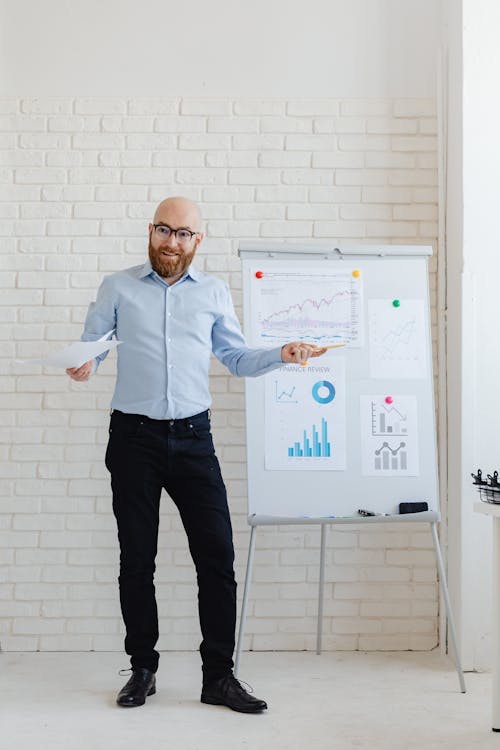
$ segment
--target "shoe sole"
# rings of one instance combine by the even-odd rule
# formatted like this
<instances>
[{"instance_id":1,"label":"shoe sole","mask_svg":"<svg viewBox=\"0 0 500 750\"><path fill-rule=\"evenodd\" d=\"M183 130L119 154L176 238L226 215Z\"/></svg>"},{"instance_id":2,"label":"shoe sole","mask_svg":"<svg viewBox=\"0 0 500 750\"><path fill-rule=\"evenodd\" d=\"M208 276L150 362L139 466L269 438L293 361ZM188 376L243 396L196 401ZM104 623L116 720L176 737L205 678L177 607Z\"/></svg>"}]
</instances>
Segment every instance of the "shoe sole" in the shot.
<instances>
[{"instance_id":1,"label":"shoe sole","mask_svg":"<svg viewBox=\"0 0 500 750\"><path fill-rule=\"evenodd\" d=\"M234 711L243 713L252 714L262 713L263 711L267 710L267 706L264 708L260 708L252 709L236 708L221 701L201 697L201 702L206 704L213 705L220 705L229 708Z\"/></svg>"},{"instance_id":2,"label":"shoe sole","mask_svg":"<svg viewBox=\"0 0 500 750\"><path fill-rule=\"evenodd\" d=\"M144 701L137 703L119 703L117 700L117 704L121 707L126 708L138 707L144 705L146 701L144 699ZM156 688L152 687L149 692L148 692L146 697L148 697L155 694L156 692Z\"/></svg>"}]
</instances>

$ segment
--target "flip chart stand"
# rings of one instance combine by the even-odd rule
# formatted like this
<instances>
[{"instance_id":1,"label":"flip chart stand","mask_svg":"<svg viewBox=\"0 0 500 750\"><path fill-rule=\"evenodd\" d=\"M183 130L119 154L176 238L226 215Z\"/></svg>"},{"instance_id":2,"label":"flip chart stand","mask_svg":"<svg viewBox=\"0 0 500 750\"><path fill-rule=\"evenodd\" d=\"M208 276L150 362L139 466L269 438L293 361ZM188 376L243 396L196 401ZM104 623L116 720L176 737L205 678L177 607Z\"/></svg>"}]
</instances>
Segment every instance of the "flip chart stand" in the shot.
<instances>
[{"instance_id":1,"label":"flip chart stand","mask_svg":"<svg viewBox=\"0 0 500 750\"><path fill-rule=\"evenodd\" d=\"M457 642L454 620L449 596L444 565L437 530L437 524L440 520L439 513L432 511L426 511L420 513L396 515L361 517L327 518L301 518L254 515L248 516L248 522L251 527L250 540L241 613L235 658L234 675L238 674L245 628L249 592L252 576L257 527L271 525L319 525L321 529L321 537L319 567L318 607L316 653L321 655L322 637L326 532L326 526L344 525L348 524L362 525L376 523L393 523L424 522L430 524L439 574L439 580L446 608L447 621L461 692L465 693L466 689Z\"/></svg>"}]
</instances>

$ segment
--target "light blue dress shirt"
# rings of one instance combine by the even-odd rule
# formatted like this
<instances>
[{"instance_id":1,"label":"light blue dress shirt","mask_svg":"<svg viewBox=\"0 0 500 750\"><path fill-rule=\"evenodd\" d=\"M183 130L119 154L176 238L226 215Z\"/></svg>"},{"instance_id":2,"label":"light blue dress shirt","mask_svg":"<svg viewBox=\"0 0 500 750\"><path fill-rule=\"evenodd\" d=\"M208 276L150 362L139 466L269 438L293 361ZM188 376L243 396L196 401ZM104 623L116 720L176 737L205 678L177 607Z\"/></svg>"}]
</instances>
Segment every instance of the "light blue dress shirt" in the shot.
<instances>
[{"instance_id":1,"label":"light blue dress shirt","mask_svg":"<svg viewBox=\"0 0 500 750\"><path fill-rule=\"evenodd\" d=\"M236 376L258 376L282 365L281 347L269 350L248 348L235 313L229 289L226 282L200 272L190 266L182 278L170 286L154 272L148 259L145 264L126 269L105 277L98 291L96 301L90 304L82 336L82 341L94 341L113 328L116 338L124 342L118 346L117 380L111 407L127 413L141 414L156 419L173 419L189 417L208 409L211 403L209 388L209 367L211 351ZM107 352L96 358L95 371L102 360L107 356Z\"/></svg>"}]
</instances>

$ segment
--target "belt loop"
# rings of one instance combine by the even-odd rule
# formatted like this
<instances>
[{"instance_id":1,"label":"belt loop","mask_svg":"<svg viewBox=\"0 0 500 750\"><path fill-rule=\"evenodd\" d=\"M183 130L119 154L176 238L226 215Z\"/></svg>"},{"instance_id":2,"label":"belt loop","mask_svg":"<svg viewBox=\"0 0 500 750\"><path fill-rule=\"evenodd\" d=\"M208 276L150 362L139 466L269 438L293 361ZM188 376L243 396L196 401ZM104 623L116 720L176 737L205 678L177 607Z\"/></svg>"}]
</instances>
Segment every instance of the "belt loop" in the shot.
<instances>
[{"instance_id":1,"label":"belt loop","mask_svg":"<svg viewBox=\"0 0 500 750\"><path fill-rule=\"evenodd\" d=\"M208 414L208 419L211 420L211 410L210 408L207 410Z\"/></svg>"}]
</instances>

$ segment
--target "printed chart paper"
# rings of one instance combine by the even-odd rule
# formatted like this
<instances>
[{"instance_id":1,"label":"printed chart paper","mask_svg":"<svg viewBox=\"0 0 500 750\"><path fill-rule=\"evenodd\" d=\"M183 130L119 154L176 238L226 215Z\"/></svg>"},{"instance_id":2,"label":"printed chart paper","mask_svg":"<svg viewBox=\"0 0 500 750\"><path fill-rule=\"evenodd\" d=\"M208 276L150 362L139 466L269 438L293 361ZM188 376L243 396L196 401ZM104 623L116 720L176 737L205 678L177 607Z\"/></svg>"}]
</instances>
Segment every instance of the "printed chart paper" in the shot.
<instances>
[{"instance_id":1,"label":"printed chart paper","mask_svg":"<svg viewBox=\"0 0 500 750\"><path fill-rule=\"evenodd\" d=\"M342 270L329 269L325 264L322 268L312 269L310 264L296 265L268 271L263 263L261 272L257 266L251 269L251 297L250 308L253 312L250 329L252 345L256 347L274 347L296 340L300 340L320 346L342 343L357 347L363 345L362 278L353 276L354 267L343 266Z\"/></svg>"},{"instance_id":2,"label":"printed chart paper","mask_svg":"<svg viewBox=\"0 0 500 750\"><path fill-rule=\"evenodd\" d=\"M370 363L370 375L374 378L405 379L417 379L426 378L428 371L426 349L424 300L415 299L401 299L398 306L393 306L394 299L370 299L368 303Z\"/></svg>"},{"instance_id":3,"label":"printed chart paper","mask_svg":"<svg viewBox=\"0 0 500 750\"><path fill-rule=\"evenodd\" d=\"M286 365L265 375L265 468L269 470L298 470L307 471L344 470L346 466L346 436L345 357L338 357L332 365Z\"/></svg>"},{"instance_id":4,"label":"printed chart paper","mask_svg":"<svg viewBox=\"0 0 500 750\"><path fill-rule=\"evenodd\" d=\"M388 404L384 395L361 395L360 400L361 432L362 472L364 476L419 476L417 401L416 397L410 395L394 396L392 403Z\"/></svg>"}]
</instances>

